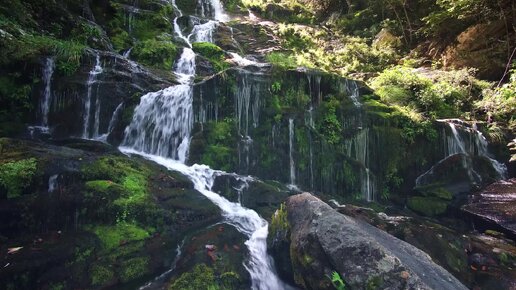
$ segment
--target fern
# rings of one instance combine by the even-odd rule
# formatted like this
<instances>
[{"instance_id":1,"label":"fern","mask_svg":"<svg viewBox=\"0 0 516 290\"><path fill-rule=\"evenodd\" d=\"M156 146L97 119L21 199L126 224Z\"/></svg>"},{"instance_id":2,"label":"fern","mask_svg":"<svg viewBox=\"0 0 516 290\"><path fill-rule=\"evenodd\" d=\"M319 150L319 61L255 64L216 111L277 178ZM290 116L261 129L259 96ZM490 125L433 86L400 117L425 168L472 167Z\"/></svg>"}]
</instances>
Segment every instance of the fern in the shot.
<instances>
[{"instance_id":1,"label":"fern","mask_svg":"<svg viewBox=\"0 0 516 290\"><path fill-rule=\"evenodd\" d=\"M331 276L330 279L333 286L338 290L346 290L345 282L343 280L338 272L334 271L333 271Z\"/></svg>"}]
</instances>

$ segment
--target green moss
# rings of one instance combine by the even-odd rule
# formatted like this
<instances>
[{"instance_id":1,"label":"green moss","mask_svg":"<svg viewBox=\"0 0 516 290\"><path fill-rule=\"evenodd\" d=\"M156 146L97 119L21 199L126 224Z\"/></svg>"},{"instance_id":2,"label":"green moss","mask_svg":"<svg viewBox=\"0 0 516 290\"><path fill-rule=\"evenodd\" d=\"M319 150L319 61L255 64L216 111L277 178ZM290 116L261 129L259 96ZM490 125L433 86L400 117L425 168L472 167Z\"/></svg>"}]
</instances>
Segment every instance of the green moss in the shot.
<instances>
[{"instance_id":1,"label":"green moss","mask_svg":"<svg viewBox=\"0 0 516 290\"><path fill-rule=\"evenodd\" d=\"M271 219L270 225L269 228L271 237L277 237L277 235L285 235L281 238L286 238L288 233L290 229L290 225L288 221L288 215L286 207L284 203L282 203L279 208L274 214Z\"/></svg>"},{"instance_id":2,"label":"green moss","mask_svg":"<svg viewBox=\"0 0 516 290\"><path fill-rule=\"evenodd\" d=\"M449 202L438 198L432 197L426 197L416 196L408 199L407 206L412 210L420 214L427 216L434 216L442 214L446 212L447 208Z\"/></svg>"},{"instance_id":3,"label":"green moss","mask_svg":"<svg viewBox=\"0 0 516 290\"><path fill-rule=\"evenodd\" d=\"M149 258L145 257L136 257L138 258L133 258L123 262L122 261L120 273L120 278L122 282L127 282L141 277L149 273L148 266Z\"/></svg>"},{"instance_id":4,"label":"green moss","mask_svg":"<svg viewBox=\"0 0 516 290\"><path fill-rule=\"evenodd\" d=\"M92 230L100 240L102 244L102 248L106 250L111 250L120 246L121 243L127 243L131 242L144 240L151 235L145 230L135 225L131 224L123 223L111 226L107 225L100 225L93 228Z\"/></svg>"},{"instance_id":5,"label":"green moss","mask_svg":"<svg viewBox=\"0 0 516 290\"><path fill-rule=\"evenodd\" d=\"M90 270L91 284L94 286L100 286L105 285L114 279L114 274L113 270L108 267L107 267L100 265L93 265L91 269Z\"/></svg>"},{"instance_id":6,"label":"green moss","mask_svg":"<svg viewBox=\"0 0 516 290\"><path fill-rule=\"evenodd\" d=\"M290 54L279 52L272 52L266 55L266 60L273 65L280 68L284 69L288 69L295 68L297 65L295 58Z\"/></svg>"},{"instance_id":7,"label":"green moss","mask_svg":"<svg viewBox=\"0 0 516 290\"><path fill-rule=\"evenodd\" d=\"M166 70L171 70L173 66L175 58L177 54L178 50L175 44L169 41L158 40L150 39L137 43L132 51L132 57L139 62L154 67Z\"/></svg>"},{"instance_id":8,"label":"green moss","mask_svg":"<svg viewBox=\"0 0 516 290\"><path fill-rule=\"evenodd\" d=\"M196 42L192 44L193 50L197 53L209 60L213 67L217 71L221 71L229 67L229 64L225 62L225 55L223 50L218 46L212 43L206 42Z\"/></svg>"},{"instance_id":9,"label":"green moss","mask_svg":"<svg viewBox=\"0 0 516 290\"><path fill-rule=\"evenodd\" d=\"M209 267L204 264L199 264L194 267L192 271L184 273L180 276L169 286L168 290L187 290L210 289L219 289L215 276L213 268Z\"/></svg>"},{"instance_id":10,"label":"green moss","mask_svg":"<svg viewBox=\"0 0 516 290\"><path fill-rule=\"evenodd\" d=\"M23 160L5 163L0 165L0 183L7 191L7 198L13 198L17 197L21 195L25 189L29 187L31 183L37 167L37 162L35 158L30 158Z\"/></svg>"},{"instance_id":11,"label":"green moss","mask_svg":"<svg viewBox=\"0 0 516 290\"><path fill-rule=\"evenodd\" d=\"M425 196L431 196L439 198L445 200L452 200L453 198L453 193L442 187L441 185L437 184L432 184L425 186L416 188L416 190Z\"/></svg>"},{"instance_id":12,"label":"green moss","mask_svg":"<svg viewBox=\"0 0 516 290\"><path fill-rule=\"evenodd\" d=\"M65 283L56 283L54 284L50 284L48 287L49 290L64 290L65 288Z\"/></svg>"},{"instance_id":13,"label":"green moss","mask_svg":"<svg viewBox=\"0 0 516 290\"><path fill-rule=\"evenodd\" d=\"M383 280L381 276L373 276L368 279L366 283L367 283L366 290L372 290L381 289L383 285Z\"/></svg>"}]
</instances>

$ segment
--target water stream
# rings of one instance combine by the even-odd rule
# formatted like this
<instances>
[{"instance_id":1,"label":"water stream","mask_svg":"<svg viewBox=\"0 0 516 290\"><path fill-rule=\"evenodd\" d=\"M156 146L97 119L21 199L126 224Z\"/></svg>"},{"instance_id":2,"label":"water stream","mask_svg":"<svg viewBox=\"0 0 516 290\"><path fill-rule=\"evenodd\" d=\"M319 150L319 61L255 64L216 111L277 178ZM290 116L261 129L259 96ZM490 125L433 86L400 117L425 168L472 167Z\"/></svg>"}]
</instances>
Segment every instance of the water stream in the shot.
<instances>
[{"instance_id":1,"label":"water stream","mask_svg":"<svg viewBox=\"0 0 516 290\"><path fill-rule=\"evenodd\" d=\"M91 107L93 86L96 82L98 77L103 71L100 60L100 56L97 52L95 58L96 58L95 65L89 73L87 84L87 93L86 98L84 102L84 107L83 130L82 137L85 139L98 136L98 122L100 107L100 102L98 96L96 96L95 108L94 115L94 130L93 135L90 128L91 118ZM97 135L94 135L96 131Z\"/></svg>"},{"instance_id":2,"label":"water stream","mask_svg":"<svg viewBox=\"0 0 516 290\"><path fill-rule=\"evenodd\" d=\"M457 123L461 120L438 120L447 126L443 129L444 154L444 158L439 161L426 172L416 178L416 186L422 186L426 181L427 177L431 176L437 166L443 163L451 156L459 154L464 155L461 159L461 165L468 175L471 182L475 184L478 184L482 182L482 178L480 174L475 171L473 164L472 157L482 157L486 159L497 173L497 179L503 179L507 178L507 169L505 165L491 157L491 155L488 150L488 143L484 135L474 127L471 128Z\"/></svg>"},{"instance_id":3,"label":"water stream","mask_svg":"<svg viewBox=\"0 0 516 290\"><path fill-rule=\"evenodd\" d=\"M43 98L41 104L40 104L42 120L41 122L41 126L48 127L48 116L52 100L51 84L54 71L55 67L55 62L53 57L48 57L45 62L43 69L43 77L44 89Z\"/></svg>"},{"instance_id":4,"label":"water stream","mask_svg":"<svg viewBox=\"0 0 516 290\"><path fill-rule=\"evenodd\" d=\"M192 94L193 88L193 78L195 74L195 54L191 49L190 36L186 39L177 25L177 17L174 23L174 29L180 38L184 39L189 46L184 48L181 56L174 70L179 77L180 85L173 86L160 91L147 94L141 98L140 104L136 107L132 121L126 129L120 150L127 154L137 154L164 166L170 170L181 172L193 182L195 189L205 196L221 209L225 222L232 225L249 239L245 243L250 253L249 258L244 265L250 274L253 289L262 290L288 289L287 285L280 281L275 271L272 259L267 253L267 245L268 223L254 211L244 207L239 203L231 202L211 190L216 176L227 174L221 171L215 171L204 165L196 165L190 166L184 165L187 159L193 122ZM222 6L219 1L209 1L213 6L215 20L221 20L220 10ZM203 36L195 36L195 40L211 34L199 28L197 32ZM216 25L199 25L210 30L214 29ZM182 15L182 11L178 11L178 15Z\"/></svg>"}]
</instances>

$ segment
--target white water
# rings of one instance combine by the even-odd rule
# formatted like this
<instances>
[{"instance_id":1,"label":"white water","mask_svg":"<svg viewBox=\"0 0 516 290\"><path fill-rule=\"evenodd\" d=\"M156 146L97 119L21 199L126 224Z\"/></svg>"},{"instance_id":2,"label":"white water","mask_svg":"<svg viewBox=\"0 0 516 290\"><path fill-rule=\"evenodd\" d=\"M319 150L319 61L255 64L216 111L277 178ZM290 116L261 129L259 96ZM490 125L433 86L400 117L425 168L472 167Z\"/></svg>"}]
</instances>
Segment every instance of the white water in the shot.
<instances>
[{"instance_id":1,"label":"white water","mask_svg":"<svg viewBox=\"0 0 516 290\"><path fill-rule=\"evenodd\" d=\"M369 154L368 150L369 138L369 129L365 128L358 132L354 137L350 139L344 140L344 145L345 151L347 156L356 160L365 167L360 172L361 193L364 199L369 202L374 201L375 197L376 188L375 187L374 177L370 171L369 166Z\"/></svg>"},{"instance_id":2,"label":"white water","mask_svg":"<svg viewBox=\"0 0 516 290\"><path fill-rule=\"evenodd\" d=\"M136 108L132 121L125 131L124 135L123 146L127 146L139 151L175 159L184 162L186 161L190 142L190 132L193 124L192 93L192 87L188 84L183 84L164 89L160 91L149 93L142 97L140 103Z\"/></svg>"},{"instance_id":3,"label":"white water","mask_svg":"<svg viewBox=\"0 0 516 290\"><path fill-rule=\"evenodd\" d=\"M251 255L245 265L250 274L252 282L252 288L258 290L273 290L290 288L279 280L273 266L271 257L267 253L267 246L266 239L268 232L268 223L254 211L244 207L239 203L233 203L211 191L216 176L226 174L220 171L215 171L204 165L194 165L190 167L184 164L187 158L190 142L190 136L193 123L192 92L192 81L195 74L195 53L189 48L184 48L182 55L175 68L175 72L179 77L181 84L156 92L150 93L142 97L140 103L136 108L131 124L125 129L124 138L120 151L129 154L137 154L164 166L171 170L179 171L188 177L193 182L195 189L208 198L221 209L225 222L232 225L238 230L249 238L245 243ZM189 36L199 40L208 38L215 26L210 24L198 28L194 34ZM219 1L211 0L216 21L222 20L221 11L222 7ZM190 39L185 39L177 22L177 17L174 23L174 29L180 38L184 39L191 48ZM205 33L204 27L211 31ZM181 11L176 9L181 16Z\"/></svg>"},{"instance_id":4,"label":"white water","mask_svg":"<svg viewBox=\"0 0 516 290\"><path fill-rule=\"evenodd\" d=\"M352 80L345 79L340 83L341 85L341 90L342 90L348 94L356 108L360 108L362 105L359 100L359 97L360 93L359 88L357 82L356 82Z\"/></svg>"},{"instance_id":5,"label":"white water","mask_svg":"<svg viewBox=\"0 0 516 290\"><path fill-rule=\"evenodd\" d=\"M291 118L289 118L289 148L290 178L290 182L289 187L292 189L297 189L296 182L295 163L293 153L294 133L294 120Z\"/></svg>"},{"instance_id":6,"label":"white water","mask_svg":"<svg viewBox=\"0 0 516 290\"><path fill-rule=\"evenodd\" d=\"M476 183L482 182L482 177L474 169L471 157L478 156L486 158L491 163L492 167L497 173L499 179L503 179L507 178L507 169L505 165L491 157L491 155L488 150L488 142L481 132L475 129L456 124L451 120L441 120L439 121L445 123L450 130L451 134L448 134L445 129L443 134L445 154L444 158L438 162L431 168L416 179L416 186L421 186L425 181L425 177L429 176L433 173L435 168L446 160L451 156L458 154L462 154L465 156L461 160L462 166L468 175L471 182Z\"/></svg>"},{"instance_id":7,"label":"white water","mask_svg":"<svg viewBox=\"0 0 516 290\"><path fill-rule=\"evenodd\" d=\"M40 105L41 111L42 121L41 126L48 127L48 115L50 110L50 106L52 102L51 82L55 67L55 62L53 57L48 57L45 62L42 73L44 86L45 86L43 95L43 99Z\"/></svg>"},{"instance_id":8,"label":"white water","mask_svg":"<svg viewBox=\"0 0 516 290\"><path fill-rule=\"evenodd\" d=\"M93 86L97 79L98 75L102 73L103 69L100 62L100 57L98 53L96 55L96 61L94 66L89 73L89 77L87 83L87 93L86 98L84 102L84 109L83 130L82 137L86 139L91 138L90 127L90 120L92 92ZM98 95L95 106L95 118L94 122L95 128L94 130L98 133L98 129L97 127L100 108L100 104Z\"/></svg>"},{"instance_id":9,"label":"white water","mask_svg":"<svg viewBox=\"0 0 516 290\"><path fill-rule=\"evenodd\" d=\"M230 61L239 66L243 67L248 66L252 66L261 67L270 66L270 64L266 63L261 63L251 59L243 57L238 54L233 52L229 52L232 58L231 57Z\"/></svg>"},{"instance_id":10,"label":"white water","mask_svg":"<svg viewBox=\"0 0 516 290\"><path fill-rule=\"evenodd\" d=\"M240 232L249 238L245 243L249 250L250 256L245 265L250 274L252 282L252 289L261 290L268 290L289 289L289 286L284 284L277 276L271 258L267 253L267 244L266 240L268 233L268 223L254 211L244 207L238 203L231 202L211 190L216 177L227 173L220 171L215 171L204 165L197 165L189 166L171 159L166 158L137 151L131 148L124 147L120 147L121 151L127 154L136 154L162 165L171 170L180 172L189 178L194 183L194 188L206 197L221 209L225 222L233 226Z\"/></svg>"},{"instance_id":11,"label":"white water","mask_svg":"<svg viewBox=\"0 0 516 290\"><path fill-rule=\"evenodd\" d=\"M225 13L223 9L222 3L218 0L198 0L197 3L198 13L203 17L210 17L214 19L215 20L222 22L227 21L229 18Z\"/></svg>"},{"instance_id":12,"label":"white water","mask_svg":"<svg viewBox=\"0 0 516 290\"><path fill-rule=\"evenodd\" d=\"M124 106L124 104L122 101L116 108L109 123L109 125L106 133L103 134L97 138L97 140L105 142L107 141L107 137L110 135L113 130L115 126L119 119L119 117L121 113Z\"/></svg>"},{"instance_id":13,"label":"white water","mask_svg":"<svg viewBox=\"0 0 516 290\"><path fill-rule=\"evenodd\" d=\"M54 192L57 188L58 184L57 179L59 175L55 174L55 175L50 176L48 183L48 193L50 193Z\"/></svg>"}]
</instances>

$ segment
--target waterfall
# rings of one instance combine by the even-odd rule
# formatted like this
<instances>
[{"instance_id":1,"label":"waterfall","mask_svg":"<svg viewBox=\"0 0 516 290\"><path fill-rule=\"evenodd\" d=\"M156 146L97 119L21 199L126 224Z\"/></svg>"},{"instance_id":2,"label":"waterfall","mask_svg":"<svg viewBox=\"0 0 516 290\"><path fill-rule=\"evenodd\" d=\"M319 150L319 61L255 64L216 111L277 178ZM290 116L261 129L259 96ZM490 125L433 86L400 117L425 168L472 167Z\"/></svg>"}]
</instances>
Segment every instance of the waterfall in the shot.
<instances>
[{"instance_id":1,"label":"waterfall","mask_svg":"<svg viewBox=\"0 0 516 290\"><path fill-rule=\"evenodd\" d=\"M369 130L370 129L366 128L359 131L353 138L345 140L344 143L345 152L346 156L355 160L359 162L363 167L360 173L361 192L364 200L370 202L375 200L375 193L376 189L375 186L374 177L369 168L369 154L368 150L369 136Z\"/></svg>"},{"instance_id":2,"label":"waterfall","mask_svg":"<svg viewBox=\"0 0 516 290\"><path fill-rule=\"evenodd\" d=\"M48 182L48 193L50 193L54 192L57 188L58 184L58 182L57 180L59 175L55 174L55 175L50 176Z\"/></svg>"},{"instance_id":3,"label":"waterfall","mask_svg":"<svg viewBox=\"0 0 516 290\"><path fill-rule=\"evenodd\" d=\"M123 57L127 59L129 59L131 52L133 48L134 47L132 47L128 49L123 53Z\"/></svg>"},{"instance_id":4,"label":"waterfall","mask_svg":"<svg viewBox=\"0 0 516 290\"><path fill-rule=\"evenodd\" d=\"M340 83L341 89L339 90L346 92L351 99L356 108L360 108L362 105L359 100L360 92L357 82L352 80L344 79L346 80L341 81Z\"/></svg>"},{"instance_id":5,"label":"waterfall","mask_svg":"<svg viewBox=\"0 0 516 290\"><path fill-rule=\"evenodd\" d=\"M208 18L213 18L213 19L221 22L226 21L228 20L228 16L225 13L223 9L222 3L218 0L198 0L197 3L197 12L200 16Z\"/></svg>"},{"instance_id":6,"label":"waterfall","mask_svg":"<svg viewBox=\"0 0 516 290\"><path fill-rule=\"evenodd\" d=\"M96 61L94 66L89 73L89 77L87 83L87 93L86 98L84 104L84 109L83 130L82 137L86 139L91 138L90 127L90 120L92 92L93 86L97 79L98 75L102 73L103 69L100 62L100 57L98 53L96 53ZM96 127L98 125L98 120L100 108L100 102L97 94L96 98L95 113L95 119L94 121ZM95 131L97 129L95 126Z\"/></svg>"},{"instance_id":7,"label":"waterfall","mask_svg":"<svg viewBox=\"0 0 516 290\"><path fill-rule=\"evenodd\" d=\"M482 133L474 128L470 128L459 124L453 123L461 120L438 120L446 125L443 130L444 153L444 157L427 171L416 178L416 186L421 186L425 183L428 176L431 176L437 166L441 164L451 156L462 154L461 165L468 175L471 182L477 184L482 182L482 176L474 169L472 157L483 157L490 162L491 166L497 173L499 179L505 179L507 176L507 170L506 166L493 158L492 157L488 150L488 143L485 137ZM445 129L448 128L449 132Z\"/></svg>"},{"instance_id":8,"label":"waterfall","mask_svg":"<svg viewBox=\"0 0 516 290\"><path fill-rule=\"evenodd\" d=\"M188 37L188 41L191 42L213 42L213 32L217 26L218 22L210 20L208 22L201 24L199 24L195 25L191 32L191 33Z\"/></svg>"},{"instance_id":9,"label":"waterfall","mask_svg":"<svg viewBox=\"0 0 516 290\"><path fill-rule=\"evenodd\" d=\"M106 140L107 142L107 137L110 135L113 130L118 120L124 106L124 104L122 101L116 108L109 123L109 125L106 133L98 137L97 140L105 142Z\"/></svg>"},{"instance_id":10,"label":"waterfall","mask_svg":"<svg viewBox=\"0 0 516 290\"><path fill-rule=\"evenodd\" d=\"M174 71L178 76L181 84L156 92L149 93L142 97L140 103L135 109L135 113L131 122L124 131L124 137L120 150L127 154L137 154L164 166L171 170L181 172L193 182L195 189L205 196L221 209L226 222L234 227L248 238L245 243L250 252L249 259L244 265L250 274L253 289L262 290L286 289L290 288L279 280L274 268L272 258L268 255L266 238L268 233L268 223L253 210L245 208L241 204L231 202L215 193L211 190L216 176L228 174L221 171L215 171L204 165L195 165L188 167L185 163L187 158L193 121L192 93L193 89L192 82L195 75L195 54L190 48L185 47ZM175 20L175 30L179 37L183 36ZM215 6L215 18L219 19L218 12ZM209 2L221 5L219 1L213 0ZM178 14L182 13L173 2ZM186 43L191 47L187 38Z\"/></svg>"},{"instance_id":11,"label":"waterfall","mask_svg":"<svg viewBox=\"0 0 516 290\"><path fill-rule=\"evenodd\" d=\"M142 97L140 103L136 108L133 118L129 126L125 129L124 138L122 145L147 153L175 159L184 162L186 161L190 139L190 133L193 123L192 96L192 87L188 84L173 86L157 92L148 93Z\"/></svg>"},{"instance_id":12,"label":"waterfall","mask_svg":"<svg viewBox=\"0 0 516 290\"><path fill-rule=\"evenodd\" d=\"M41 126L48 127L48 116L52 100L51 84L54 71L55 67L55 62L53 57L48 57L45 62L42 73L44 86L43 98L40 104L40 107L42 119Z\"/></svg>"},{"instance_id":13,"label":"waterfall","mask_svg":"<svg viewBox=\"0 0 516 290\"><path fill-rule=\"evenodd\" d=\"M289 150L290 170L290 184L289 186L293 189L297 189L296 182L295 163L293 155L293 151L294 133L294 119L290 118L289 119Z\"/></svg>"}]
</instances>

